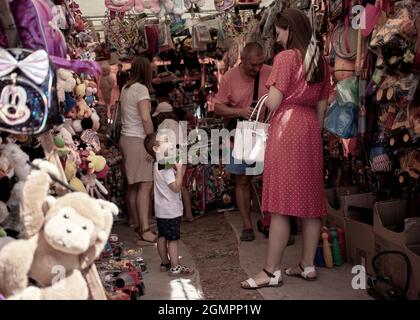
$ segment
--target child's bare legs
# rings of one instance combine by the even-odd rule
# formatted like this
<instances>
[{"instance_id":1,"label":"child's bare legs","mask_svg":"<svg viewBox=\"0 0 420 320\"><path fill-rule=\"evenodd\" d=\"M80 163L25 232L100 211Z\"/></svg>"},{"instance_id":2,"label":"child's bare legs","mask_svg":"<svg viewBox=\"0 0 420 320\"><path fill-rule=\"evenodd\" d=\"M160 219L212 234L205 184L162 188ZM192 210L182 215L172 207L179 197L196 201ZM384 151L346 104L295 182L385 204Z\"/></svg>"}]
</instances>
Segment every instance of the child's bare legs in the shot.
<instances>
[{"instance_id":1,"label":"child's bare legs","mask_svg":"<svg viewBox=\"0 0 420 320\"><path fill-rule=\"evenodd\" d=\"M190 195L186 187L182 187L182 196L183 204L185 211L185 217L187 221L193 221L194 219L192 213L192 208Z\"/></svg>"},{"instance_id":2,"label":"child's bare legs","mask_svg":"<svg viewBox=\"0 0 420 320\"><path fill-rule=\"evenodd\" d=\"M168 241L168 250L171 267L174 268L179 265L178 245L179 240L175 240L171 241Z\"/></svg>"},{"instance_id":3,"label":"child's bare legs","mask_svg":"<svg viewBox=\"0 0 420 320\"><path fill-rule=\"evenodd\" d=\"M161 259L163 265L169 264L168 251L168 241L164 238L166 237L159 237L157 241L157 247L159 255Z\"/></svg>"}]
</instances>

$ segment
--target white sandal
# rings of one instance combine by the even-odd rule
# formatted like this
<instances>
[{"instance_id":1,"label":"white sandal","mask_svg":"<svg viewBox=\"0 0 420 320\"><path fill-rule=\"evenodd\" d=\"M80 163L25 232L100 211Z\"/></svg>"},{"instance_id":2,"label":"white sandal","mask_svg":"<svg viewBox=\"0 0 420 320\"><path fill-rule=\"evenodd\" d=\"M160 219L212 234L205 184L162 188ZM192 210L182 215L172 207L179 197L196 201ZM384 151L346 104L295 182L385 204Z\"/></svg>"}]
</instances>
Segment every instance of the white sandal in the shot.
<instances>
[{"instance_id":1,"label":"white sandal","mask_svg":"<svg viewBox=\"0 0 420 320\"><path fill-rule=\"evenodd\" d=\"M278 270L273 273L268 272L267 270L263 269L264 273L270 278L269 282L262 284L258 285L253 278L250 278L245 281L246 282L248 286L244 286L242 285L240 286L244 289L255 289L267 287L279 287L283 284L280 270Z\"/></svg>"},{"instance_id":2,"label":"white sandal","mask_svg":"<svg viewBox=\"0 0 420 320\"><path fill-rule=\"evenodd\" d=\"M317 272L314 266L308 266L304 268L303 267L301 263L299 263L298 266L301 270L301 272L299 273L292 273L292 269L296 267L291 267L285 270L286 275L291 276L298 276L308 281L313 281L317 279L317 276L308 277L310 276L307 276L311 273Z\"/></svg>"}]
</instances>

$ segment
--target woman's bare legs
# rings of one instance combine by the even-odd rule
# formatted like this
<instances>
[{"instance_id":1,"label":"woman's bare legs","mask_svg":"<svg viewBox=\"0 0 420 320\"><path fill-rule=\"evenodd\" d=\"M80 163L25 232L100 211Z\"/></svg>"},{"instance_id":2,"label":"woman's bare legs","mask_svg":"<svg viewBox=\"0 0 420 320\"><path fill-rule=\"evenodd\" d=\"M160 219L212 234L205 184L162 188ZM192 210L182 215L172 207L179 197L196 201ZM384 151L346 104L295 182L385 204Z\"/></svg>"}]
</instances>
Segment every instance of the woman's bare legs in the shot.
<instances>
[{"instance_id":1,"label":"woman's bare legs","mask_svg":"<svg viewBox=\"0 0 420 320\"><path fill-rule=\"evenodd\" d=\"M153 186L153 182L141 182L138 189L137 198L137 208L138 218L140 223L141 229L141 234L144 240L149 241L155 241L156 237L153 232L149 231L143 233L144 230L150 229L149 220L149 213L151 200L150 196Z\"/></svg>"},{"instance_id":2,"label":"woman's bare legs","mask_svg":"<svg viewBox=\"0 0 420 320\"><path fill-rule=\"evenodd\" d=\"M289 217L277 214L273 214L271 217L270 229L269 232L269 238L266 261L265 268L268 272L273 273L280 268L281 262L283 258L284 251L287 246L288 241L290 232L290 224ZM268 283L270 279L265 272L262 271L253 277L257 285ZM242 286L248 286L246 282L242 282Z\"/></svg>"},{"instance_id":3,"label":"woman's bare legs","mask_svg":"<svg viewBox=\"0 0 420 320\"><path fill-rule=\"evenodd\" d=\"M137 208L136 201L137 203L137 194L139 185L138 183L136 184L132 184L128 185L126 197L127 205L129 220L129 224L130 226L133 222L135 227L135 228L139 228L140 224L138 219Z\"/></svg>"},{"instance_id":4,"label":"woman's bare legs","mask_svg":"<svg viewBox=\"0 0 420 320\"><path fill-rule=\"evenodd\" d=\"M320 235L321 219L317 218L302 218L302 227L303 245L301 257L300 262L301 268L299 264L292 267L289 272L292 274L301 274L304 268L309 266L313 266L319 239ZM309 278L316 278L316 271L307 274L306 276Z\"/></svg>"}]
</instances>

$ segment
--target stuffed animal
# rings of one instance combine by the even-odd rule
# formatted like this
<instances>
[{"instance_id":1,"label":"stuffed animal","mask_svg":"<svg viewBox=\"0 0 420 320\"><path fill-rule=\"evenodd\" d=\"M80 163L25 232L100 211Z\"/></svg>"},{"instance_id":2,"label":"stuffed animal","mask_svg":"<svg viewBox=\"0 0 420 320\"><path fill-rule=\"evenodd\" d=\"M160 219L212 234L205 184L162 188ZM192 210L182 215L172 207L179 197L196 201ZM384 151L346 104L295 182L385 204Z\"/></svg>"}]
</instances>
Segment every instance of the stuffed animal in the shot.
<instances>
[{"instance_id":1,"label":"stuffed animal","mask_svg":"<svg viewBox=\"0 0 420 320\"><path fill-rule=\"evenodd\" d=\"M94 109L90 109L92 110L92 114L91 119L93 123L92 129L97 132L99 130L100 126L100 118L96 110Z\"/></svg>"},{"instance_id":2,"label":"stuffed animal","mask_svg":"<svg viewBox=\"0 0 420 320\"><path fill-rule=\"evenodd\" d=\"M103 156L99 156L97 155L92 151L90 151L87 160L89 161L89 165L88 166L90 170L89 170L91 173L100 172L104 170L106 166L106 160Z\"/></svg>"},{"instance_id":3,"label":"stuffed animal","mask_svg":"<svg viewBox=\"0 0 420 320\"><path fill-rule=\"evenodd\" d=\"M83 129L81 124L81 120L79 119L77 119L72 121L72 128L75 132L75 133L79 134L82 133Z\"/></svg>"},{"instance_id":4,"label":"stuffed animal","mask_svg":"<svg viewBox=\"0 0 420 320\"><path fill-rule=\"evenodd\" d=\"M5 163L4 159L6 159L10 166L7 170L7 175L10 179L13 178L17 180L10 192L10 194L7 198L3 198L6 202L7 207L3 206L3 209L8 208L9 219L7 223L7 228L19 233L20 229L19 220L19 205L23 192L23 187L30 171L30 165L28 164L29 156L21 150L19 146L14 143L9 142L9 143L0 145L0 153L3 164L3 169ZM2 190L2 196L4 197L4 193Z\"/></svg>"},{"instance_id":5,"label":"stuffed animal","mask_svg":"<svg viewBox=\"0 0 420 320\"><path fill-rule=\"evenodd\" d=\"M75 20L75 28L77 32L84 32L85 30L84 22L81 14L76 14L74 18Z\"/></svg>"},{"instance_id":6,"label":"stuffed animal","mask_svg":"<svg viewBox=\"0 0 420 320\"><path fill-rule=\"evenodd\" d=\"M57 96L59 101L61 102L65 102L65 93L68 92L73 92L74 89L76 85L76 80L75 80L71 71L61 68L56 71L57 77Z\"/></svg>"},{"instance_id":7,"label":"stuffed animal","mask_svg":"<svg viewBox=\"0 0 420 320\"><path fill-rule=\"evenodd\" d=\"M79 82L75 88L75 96L76 100L83 99L84 99L86 92L86 84L85 82L81 82L80 84Z\"/></svg>"},{"instance_id":8,"label":"stuffed animal","mask_svg":"<svg viewBox=\"0 0 420 320\"><path fill-rule=\"evenodd\" d=\"M66 157L70 152L70 149L66 147L64 139L61 134L60 135L59 133L54 136L54 140L55 150L56 150L59 157L62 158Z\"/></svg>"},{"instance_id":9,"label":"stuffed animal","mask_svg":"<svg viewBox=\"0 0 420 320\"><path fill-rule=\"evenodd\" d=\"M97 85L93 81L89 81L87 85L85 95L86 96L85 99L86 102L89 107L95 107L96 103L96 99L95 95L97 94Z\"/></svg>"},{"instance_id":10,"label":"stuffed animal","mask_svg":"<svg viewBox=\"0 0 420 320\"><path fill-rule=\"evenodd\" d=\"M75 190L80 192L87 193L87 191L82 181L76 176L77 172L76 162L69 160L67 160L65 166L65 172L66 178L69 183Z\"/></svg>"},{"instance_id":11,"label":"stuffed animal","mask_svg":"<svg viewBox=\"0 0 420 320\"><path fill-rule=\"evenodd\" d=\"M70 193L58 198L48 196L51 180L49 174L58 176L58 169L47 161L37 160L33 162L42 170L33 170L25 183L23 197L21 203L21 215L23 223L23 238L6 244L0 251L0 294L10 299L46 299L50 298L71 299L88 299L87 285L80 273L90 266L99 257L110 234L114 215L118 213L118 208L110 202L90 198L87 194L79 192ZM28 286L30 277L40 286L38 287Z\"/></svg>"},{"instance_id":12,"label":"stuffed animal","mask_svg":"<svg viewBox=\"0 0 420 320\"><path fill-rule=\"evenodd\" d=\"M76 102L78 110L78 119L82 120L82 119L86 118L90 118L92 116L92 112L91 110L84 99L82 98L81 98L76 101Z\"/></svg>"}]
</instances>

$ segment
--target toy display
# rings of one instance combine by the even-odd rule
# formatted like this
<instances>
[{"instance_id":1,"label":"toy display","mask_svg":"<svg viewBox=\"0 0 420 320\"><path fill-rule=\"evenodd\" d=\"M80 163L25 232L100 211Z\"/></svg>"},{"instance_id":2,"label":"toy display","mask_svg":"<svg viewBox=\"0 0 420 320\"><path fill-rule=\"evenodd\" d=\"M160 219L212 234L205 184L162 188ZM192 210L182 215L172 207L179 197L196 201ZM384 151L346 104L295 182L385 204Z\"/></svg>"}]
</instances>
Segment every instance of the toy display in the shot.
<instances>
[{"instance_id":1,"label":"toy display","mask_svg":"<svg viewBox=\"0 0 420 320\"><path fill-rule=\"evenodd\" d=\"M320 241L317 248L315 259L315 265L319 267L323 267L332 268L335 266L339 267L340 266L347 261L346 252L345 236L342 228L335 226L330 226L329 228L324 226L321 230L320 235Z\"/></svg>"},{"instance_id":2,"label":"toy display","mask_svg":"<svg viewBox=\"0 0 420 320\"><path fill-rule=\"evenodd\" d=\"M23 239L6 244L0 251L0 274L7 275L9 280L1 279L0 290L7 298L18 299L41 299L52 298L56 295L61 298L88 299L88 293L86 284L80 272L89 267L100 254L111 230L113 215L119 212L114 204L101 200L95 200L83 193L71 193L56 199L48 195L51 181L49 174L58 177L59 173L55 166L46 161L38 160L34 162L41 170L32 170L25 183L22 195L22 209L20 214L23 218ZM45 270L53 270L58 265L62 266L65 278L62 279L75 290L65 291L53 285L53 273ZM28 281L29 277L35 280L42 288L30 286ZM47 261L43 259L44 255L48 255L52 258Z\"/></svg>"}]
</instances>

